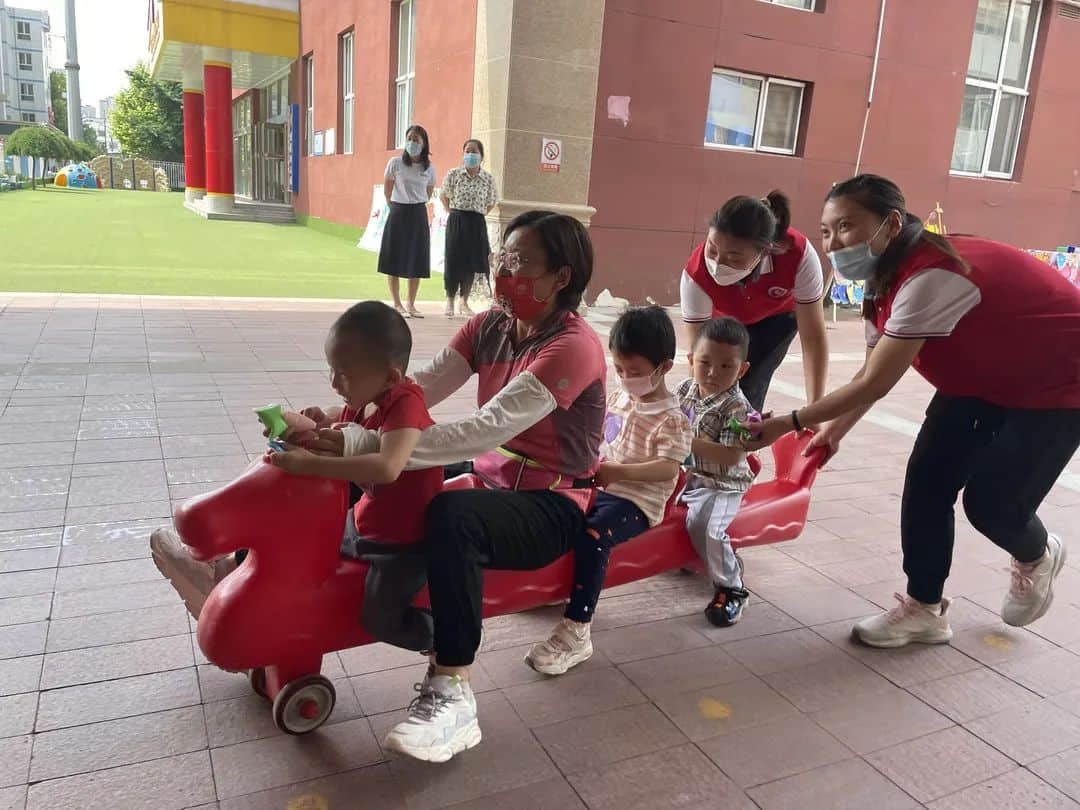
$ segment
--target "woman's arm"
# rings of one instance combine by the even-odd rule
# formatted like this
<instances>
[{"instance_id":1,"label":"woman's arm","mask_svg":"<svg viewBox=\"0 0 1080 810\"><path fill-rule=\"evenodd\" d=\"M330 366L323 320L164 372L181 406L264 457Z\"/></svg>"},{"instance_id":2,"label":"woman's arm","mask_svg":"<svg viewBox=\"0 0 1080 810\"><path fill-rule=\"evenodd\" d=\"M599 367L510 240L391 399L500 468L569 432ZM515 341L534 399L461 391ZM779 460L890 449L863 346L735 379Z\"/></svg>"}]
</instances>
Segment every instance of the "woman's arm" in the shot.
<instances>
[{"instance_id":1,"label":"woman's arm","mask_svg":"<svg viewBox=\"0 0 1080 810\"><path fill-rule=\"evenodd\" d=\"M702 327L713 315L713 301L708 295L684 270L681 275L680 284L680 308L684 326L684 336L686 340L686 349L691 350Z\"/></svg>"},{"instance_id":2,"label":"woman's arm","mask_svg":"<svg viewBox=\"0 0 1080 810\"><path fill-rule=\"evenodd\" d=\"M394 179L388 176L384 181L384 196L387 203L390 204L395 183Z\"/></svg>"},{"instance_id":3,"label":"woman's arm","mask_svg":"<svg viewBox=\"0 0 1080 810\"><path fill-rule=\"evenodd\" d=\"M828 347L824 314L822 303L818 301L811 303L796 303L796 322L802 350L802 356L807 402L812 405L824 396L828 366Z\"/></svg>"},{"instance_id":4,"label":"woman's arm","mask_svg":"<svg viewBox=\"0 0 1080 810\"><path fill-rule=\"evenodd\" d=\"M468 362L460 353L451 347L446 347L435 356L430 363L410 375L424 392L425 402L429 408L433 408L459 390L472 376L473 371Z\"/></svg>"}]
</instances>

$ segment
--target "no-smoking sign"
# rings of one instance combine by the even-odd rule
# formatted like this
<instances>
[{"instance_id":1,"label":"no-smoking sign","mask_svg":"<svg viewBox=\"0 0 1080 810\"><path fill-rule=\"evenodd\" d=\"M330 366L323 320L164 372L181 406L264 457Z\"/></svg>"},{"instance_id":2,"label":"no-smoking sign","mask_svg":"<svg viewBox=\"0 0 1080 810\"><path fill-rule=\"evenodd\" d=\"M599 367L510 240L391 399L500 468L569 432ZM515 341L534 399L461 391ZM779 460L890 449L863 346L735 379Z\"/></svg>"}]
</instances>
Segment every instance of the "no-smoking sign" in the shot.
<instances>
[{"instance_id":1,"label":"no-smoking sign","mask_svg":"<svg viewBox=\"0 0 1080 810\"><path fill-rule=\"evenodd\" d=\"M544 137L542 141L540 160L540 170L546 172L560 172L562 157L562 144L561 140L552 139Z\"/></svg>"}]
</instances>

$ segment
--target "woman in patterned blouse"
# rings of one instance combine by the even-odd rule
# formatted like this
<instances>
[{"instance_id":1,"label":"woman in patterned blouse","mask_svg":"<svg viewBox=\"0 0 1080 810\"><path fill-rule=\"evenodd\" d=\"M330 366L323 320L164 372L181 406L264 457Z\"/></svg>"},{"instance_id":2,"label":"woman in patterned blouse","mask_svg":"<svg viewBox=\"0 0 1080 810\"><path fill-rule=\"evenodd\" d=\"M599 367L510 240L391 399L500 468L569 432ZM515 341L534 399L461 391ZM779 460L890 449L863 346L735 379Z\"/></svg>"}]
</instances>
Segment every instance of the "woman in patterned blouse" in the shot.
<instances>
[{"instance_id":1,"label":"woman in patterned blouse","mask_svg":"<svg viewBox=\"0 0 1080 810\"><path fill-rule=\"evenodd\" d=\"M443 183L441 201L449 213L446 230L444 283L447 297L445 316L454 317L454 299L460 295L459 314L467 316L474 314L468 305L468 299L476 274L488 272L490 248L485 217L498 200L495 180L492 175L480 167L485 153L483 145L479 140L469 139L463 146L463 165L449 171Z\"/></svg>"}]
</instances>

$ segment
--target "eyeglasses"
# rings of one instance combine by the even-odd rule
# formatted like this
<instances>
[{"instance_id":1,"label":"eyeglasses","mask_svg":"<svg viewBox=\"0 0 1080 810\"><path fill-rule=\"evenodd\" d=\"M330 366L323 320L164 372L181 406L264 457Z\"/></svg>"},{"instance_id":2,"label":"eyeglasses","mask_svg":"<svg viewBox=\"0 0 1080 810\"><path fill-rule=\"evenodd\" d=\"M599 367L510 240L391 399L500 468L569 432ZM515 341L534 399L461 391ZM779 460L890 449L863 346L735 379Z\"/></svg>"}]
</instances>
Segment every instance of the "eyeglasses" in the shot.
<instances>
[{"instance_id":1,"label":"eyeglasses","mask_svg":"<svg viewBox=\"0 0 1080 810\"><path fill-rule=\"evenodd\" d=\"M511 273L517 273L519 269L528 265L530 260L515 252L501 251L493 255L491 262L491 268L495 273L504 268Z\"/></svg>"}]
</instances>

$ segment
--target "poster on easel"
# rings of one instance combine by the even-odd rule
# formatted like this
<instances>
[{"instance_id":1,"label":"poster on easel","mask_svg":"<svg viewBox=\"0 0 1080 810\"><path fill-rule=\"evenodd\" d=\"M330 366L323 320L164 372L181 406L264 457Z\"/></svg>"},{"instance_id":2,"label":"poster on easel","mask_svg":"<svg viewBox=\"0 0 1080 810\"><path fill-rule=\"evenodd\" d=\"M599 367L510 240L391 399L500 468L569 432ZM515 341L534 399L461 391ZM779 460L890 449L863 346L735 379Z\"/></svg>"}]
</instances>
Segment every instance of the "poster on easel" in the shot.
<instances>
[{"instance_id":1,"label":"poster on easel","mask_svg":"<svg viewBox=\"0 0 1080 810\"><path fill-rule=\"evenodd\" d=\"M445 249L446 229L449 213L442 203L439 189L435 189L433 204L433 214L430 226L430 259L431 271L435 273L445 273Z\"/></svg>"},{"instance_id":2,"label":"poster on easel","mask_svg":"<svg viewBox=\"0 0 1080 810\"><path fill-rule=\"evenodd\" d=\"M358 248L375 253L379 253L388 208L386 203L383 185L378 183L373 188L371 211L367 225L357 245Z\"/></svg>"}]
</instances>

